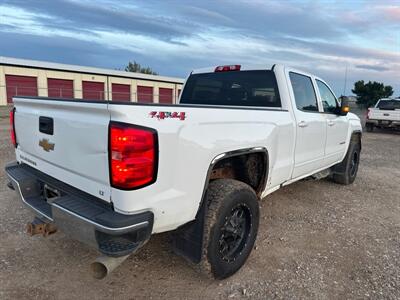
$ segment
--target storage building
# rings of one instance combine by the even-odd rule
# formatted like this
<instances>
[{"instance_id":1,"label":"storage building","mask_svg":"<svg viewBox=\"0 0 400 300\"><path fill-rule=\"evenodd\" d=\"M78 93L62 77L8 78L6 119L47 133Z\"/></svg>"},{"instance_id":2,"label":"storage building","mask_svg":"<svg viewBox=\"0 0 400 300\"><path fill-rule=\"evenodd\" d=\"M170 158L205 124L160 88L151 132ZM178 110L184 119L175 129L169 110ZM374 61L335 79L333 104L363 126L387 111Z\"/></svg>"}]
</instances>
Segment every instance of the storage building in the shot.
<instances>
[{"instance_id":1,"label":"storage building","mask_svg":"<svg viewBox=\"0 0 400 300\"><path fill-rule=\"evenodd\" d=\"M72 98L90 100L102 100L153 103L175 104L179 96L184 79L179 78L145 74L98 68L63 64L49 62L29 60L5 57L0 57L0 105L12 104L12 96L37 96L59 98Z\"/></svg>"}]
</instances>

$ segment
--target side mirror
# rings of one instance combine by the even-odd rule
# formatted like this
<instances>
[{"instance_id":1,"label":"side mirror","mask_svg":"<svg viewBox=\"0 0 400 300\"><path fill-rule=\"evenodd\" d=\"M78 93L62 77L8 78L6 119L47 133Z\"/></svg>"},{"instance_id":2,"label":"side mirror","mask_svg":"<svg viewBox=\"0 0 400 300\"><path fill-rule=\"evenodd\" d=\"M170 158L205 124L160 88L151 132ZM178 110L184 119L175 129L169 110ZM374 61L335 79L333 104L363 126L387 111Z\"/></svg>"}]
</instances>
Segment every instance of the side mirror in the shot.
<instances>
[{"instance_id":1,"label":"side mirror","mask_svg":"<svg viewBox=\"0 0 400 300\"><path fill-rule=\"evenodd\" d=\"M342 98L341 104L337 109L337 115L344 116L348 115L347 114L350 110L349 104L347 100L343 99Z\"/></svg>"}]
</instances>

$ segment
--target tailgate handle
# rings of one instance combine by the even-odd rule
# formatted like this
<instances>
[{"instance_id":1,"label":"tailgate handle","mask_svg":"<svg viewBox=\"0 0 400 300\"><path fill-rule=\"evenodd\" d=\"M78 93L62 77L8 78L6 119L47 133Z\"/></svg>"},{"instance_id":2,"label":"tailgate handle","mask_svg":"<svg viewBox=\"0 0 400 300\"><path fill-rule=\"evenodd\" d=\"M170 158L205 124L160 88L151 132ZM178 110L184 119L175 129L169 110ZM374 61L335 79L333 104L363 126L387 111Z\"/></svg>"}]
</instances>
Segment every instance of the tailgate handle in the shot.
<instances>
[{"instance_id":1,"label":"tailgate handle","mask_svg":"<svg viewBox=\"0 0 400 300\"><path fill-rule=\"evenodd\" d=\"M54 123L53 118L41 116L39 118L39 131L46 134L53 135L54 129Z\"/></svg>"}]
</instances>

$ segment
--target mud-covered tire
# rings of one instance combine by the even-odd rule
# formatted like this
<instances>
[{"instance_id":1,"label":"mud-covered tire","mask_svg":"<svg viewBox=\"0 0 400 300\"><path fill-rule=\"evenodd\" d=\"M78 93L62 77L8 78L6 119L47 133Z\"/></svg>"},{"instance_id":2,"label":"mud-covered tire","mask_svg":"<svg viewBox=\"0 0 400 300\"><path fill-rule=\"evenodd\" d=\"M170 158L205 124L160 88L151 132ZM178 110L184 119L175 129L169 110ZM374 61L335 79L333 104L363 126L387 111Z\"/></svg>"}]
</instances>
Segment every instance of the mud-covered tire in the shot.
<instances>
[{"instance_id":1,"label":"mud-covered tire","mask_svg":"<svg viewBox=\"0 0 400 300\"><path fill-rule=\"evenodd\" d=\"M348 185L353 183L357 175L360 159L361 146L358 139L352 139L349 146L346 156L342 162L333 167L333 181L340 184Z\"/></svg>"},{"instance_id":2,"label":"mud-covered tire","mask_svg":"<svg viewBox=\"0 0 400 300\"><path fill-rule=\"evenodd\" d=\"M230 179L219 179L210 183L206 193L205 199L207 207L205 215L204 226L202 258L200 264L200 268L203 273L209 277L217 279L221 279L229 277L239 270L245 263L253 248L256 239L259 223L259 207L258 198L253 189L245 183Z\"/></svg>"},{"instance_id":3,"label":"mud-covered tire","mask_svg":"<svg viewBox=\"0 0 400 300\"><path fill-rule=\"evenodd\" d=\"M374 125L370 123L367 123L366 126L366 131L368 132L372 132L374 128Z\"/></svg>"}]
</instances>

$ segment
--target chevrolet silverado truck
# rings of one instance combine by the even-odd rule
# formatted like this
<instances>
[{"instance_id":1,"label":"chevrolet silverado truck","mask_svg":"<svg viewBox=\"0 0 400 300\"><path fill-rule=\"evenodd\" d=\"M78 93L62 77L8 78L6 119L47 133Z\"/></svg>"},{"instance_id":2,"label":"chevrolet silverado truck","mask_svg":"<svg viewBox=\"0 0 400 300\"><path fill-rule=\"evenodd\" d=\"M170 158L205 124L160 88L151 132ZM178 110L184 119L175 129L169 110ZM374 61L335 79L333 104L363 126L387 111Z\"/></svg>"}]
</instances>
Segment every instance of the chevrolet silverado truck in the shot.
<instances>
[{"instance_id":1,"label":"chevrolet silverado truck","mask_svg":"<svg viewBox=\"0 0 400 300\"><path fill-rule=\"evenodd\" d=\"M368 108L366 119L366 130L371 133L375 127L380 128L395 128L400 129L400 99L383 98L379 100L373 108Z\"/></svg>"},{"instance_id":2,"label":"chevrolet silverado truck","mask_svg":"<svg viewBox=\"0 0 400 300\"><path fill-rule=\"evenodd\" d=\"M19 97L14 97L14 107L10 114L11 138L15 147L16 161L6 165L10 188L14 189L27 207L33 211L34 219L27 225L28 233L48 235L58 230L97 249L102 255L91 265L95 278L103 278L126 258L146 243L153 234L170 232L172 249L210 277L218 279L226 278L240 269L253 249L259 225L259 200L285 186L310 176L318 179L326 177L339 184L351 184L356 177L360 159L362 129L359 117L349 112L346 103L340 103L328 85L319 77L281 65L255 67L240 65L228 65L192 71L186 81L178 105L127 103L83 100Z\"/></svg>"}]
</instances>

